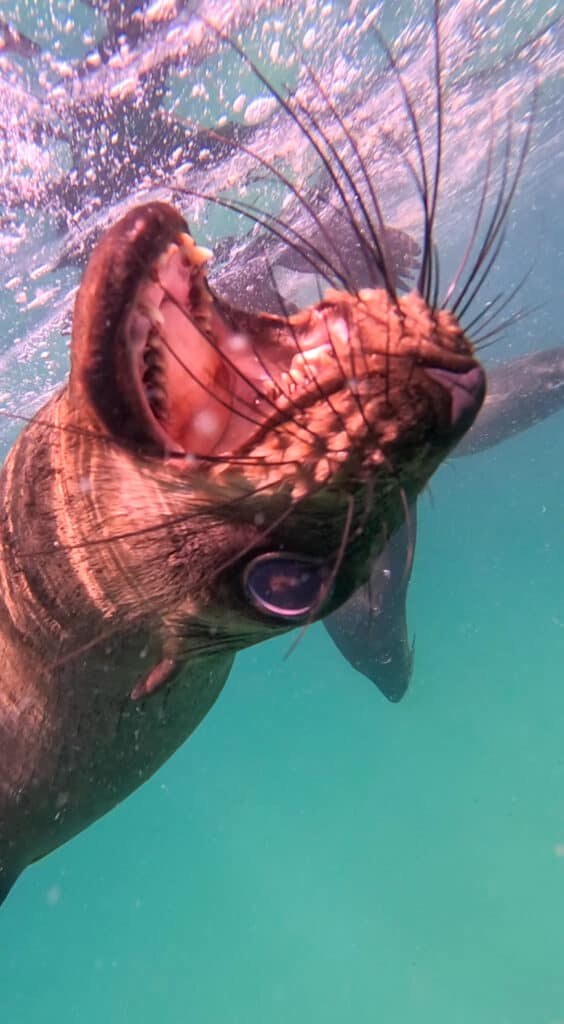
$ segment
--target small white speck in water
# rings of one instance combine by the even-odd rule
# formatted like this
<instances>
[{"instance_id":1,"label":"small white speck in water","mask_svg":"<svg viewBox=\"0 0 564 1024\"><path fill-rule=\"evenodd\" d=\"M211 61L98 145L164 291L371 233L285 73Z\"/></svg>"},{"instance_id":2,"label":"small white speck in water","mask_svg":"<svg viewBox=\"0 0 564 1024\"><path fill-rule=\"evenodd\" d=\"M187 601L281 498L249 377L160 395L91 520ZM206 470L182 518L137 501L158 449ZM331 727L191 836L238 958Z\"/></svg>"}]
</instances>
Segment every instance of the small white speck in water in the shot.
<instances>
[{"instance_id":1,"label":"small white speck in water","mask_svg":"<svg viewBox=\"0 0 564 1024\"><path fill-rule=\"evenodd\" d=\"M45 897L47 905L52 907L58 904L61 898L62 893L59 885L53 885L48 888Z\"/></svg>"}]
</instances>

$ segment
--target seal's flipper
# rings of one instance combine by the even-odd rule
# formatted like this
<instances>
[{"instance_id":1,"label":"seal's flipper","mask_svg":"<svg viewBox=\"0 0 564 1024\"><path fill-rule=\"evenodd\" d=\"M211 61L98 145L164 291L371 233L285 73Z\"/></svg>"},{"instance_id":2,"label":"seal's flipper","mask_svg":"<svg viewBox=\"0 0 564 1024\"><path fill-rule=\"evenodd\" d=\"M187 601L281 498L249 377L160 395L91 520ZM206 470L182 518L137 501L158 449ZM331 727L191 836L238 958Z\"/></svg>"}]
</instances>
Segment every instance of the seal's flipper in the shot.
<instances>
[{"instance_id":1,"label":"seal's flipper","mask_svg":"<svg viewBox=\"0 0 564 1024\"><path fill-rule=\"evenodd\" d=\"M406 595L411 571L416 535L416 509L414 504L409 510L409 518L390 539L386 547L372 567L369 582L354 593L344 605L325 619L324 624L337 647L353 668L371 680L390 701L397 702L405 695L412 672L414 653L408 639L406 608Z\"/></svg>"}]
</instances>

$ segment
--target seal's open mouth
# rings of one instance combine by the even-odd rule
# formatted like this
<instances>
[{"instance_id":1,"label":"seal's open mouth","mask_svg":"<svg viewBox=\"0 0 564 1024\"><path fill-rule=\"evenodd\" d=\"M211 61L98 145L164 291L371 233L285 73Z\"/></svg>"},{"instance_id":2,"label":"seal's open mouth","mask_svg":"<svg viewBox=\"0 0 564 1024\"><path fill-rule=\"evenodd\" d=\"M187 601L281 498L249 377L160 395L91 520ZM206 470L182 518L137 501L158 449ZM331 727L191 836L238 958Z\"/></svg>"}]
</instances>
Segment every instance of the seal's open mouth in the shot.
<instances>
[{"instance_id":1,"label":"seal's open mouth","mask_svg":"<svg viewBox=\"0 0 564 1024\"><path fill-rule=\"evenodd\" d=\"M125 441L167 454L220 458L248 451L267 463L292 447L295 462L315 461L316 480L327 478L354 450L371 459L378 458L401 435L420 443L426 429L447 448L468 428L483 399L484 377L456 320L447 311L432 311L416 293L393 300L383 289L364 289L355 294L332 290L316 305L289 317L244 312L226 304L209 290L204 270L209 254L192 240L181 217L168 205L155 203L133 210L106 235L92 259L78 300L76 349L87 348L73 368L74 379L81 373L91 401L106 424Z\"/></svg>"}]
</instances>

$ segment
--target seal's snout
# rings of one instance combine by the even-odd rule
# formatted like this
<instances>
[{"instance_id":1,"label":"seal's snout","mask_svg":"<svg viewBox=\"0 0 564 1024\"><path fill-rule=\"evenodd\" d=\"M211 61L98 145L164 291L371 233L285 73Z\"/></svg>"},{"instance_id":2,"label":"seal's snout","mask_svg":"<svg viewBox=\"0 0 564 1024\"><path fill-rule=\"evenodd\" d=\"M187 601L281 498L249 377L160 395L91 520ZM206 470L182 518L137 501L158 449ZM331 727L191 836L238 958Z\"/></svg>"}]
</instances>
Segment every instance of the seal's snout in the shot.
<instances>
[{"instance_id":1,"label":"seal's snout","mask_svg":"<svg viewBox=\"0 0 564 1024\"><path fill-rule=\"evenodd\" d=\"M438 382L448 391L451 401L451 427L456 436L461 436L469 429L478 413L484 400L486 389L486 376L480 365L474 365L471 369L461 373L449 369L425 368L427 375Z\"/></svg>"}]
</instances>

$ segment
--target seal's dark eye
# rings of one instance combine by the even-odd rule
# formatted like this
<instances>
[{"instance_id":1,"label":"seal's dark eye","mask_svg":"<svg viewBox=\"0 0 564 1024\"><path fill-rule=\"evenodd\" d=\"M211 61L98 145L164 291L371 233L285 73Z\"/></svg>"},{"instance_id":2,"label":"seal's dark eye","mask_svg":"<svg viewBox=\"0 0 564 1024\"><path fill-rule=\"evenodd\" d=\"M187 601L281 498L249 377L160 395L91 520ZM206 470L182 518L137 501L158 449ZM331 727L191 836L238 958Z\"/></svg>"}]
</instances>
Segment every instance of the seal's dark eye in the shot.
<instances>
[{"instance_id":1,"label":"seal's dark eye","mask_svg":"<svg viewBox=\"0 0 564 1024\"><path fill-rule=\"evenodd\" d=\"M327 564L296 555L278 552L258 556L247 566L244 575L244 584L247 596L257 609L267 614L289 620L304 617L327 597L326 590L330 575L330 569Z\"/></svg>"}]
</instances>

